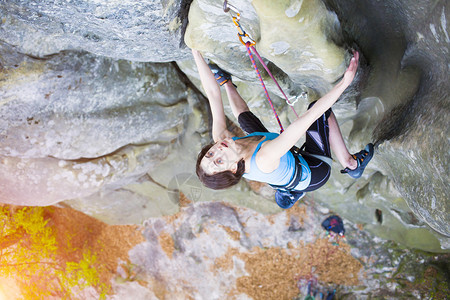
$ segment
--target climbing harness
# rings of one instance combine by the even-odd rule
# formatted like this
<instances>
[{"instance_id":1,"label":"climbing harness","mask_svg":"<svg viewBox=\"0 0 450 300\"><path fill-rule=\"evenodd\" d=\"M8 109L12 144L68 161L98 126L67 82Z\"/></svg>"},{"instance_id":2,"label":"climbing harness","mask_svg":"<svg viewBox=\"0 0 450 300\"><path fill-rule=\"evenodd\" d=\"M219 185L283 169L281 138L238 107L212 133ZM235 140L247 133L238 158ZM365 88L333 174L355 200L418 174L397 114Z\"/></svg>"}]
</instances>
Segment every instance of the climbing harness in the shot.
<instances>
[{"instance_id":1,"label":"climbing harness","mask_svg":"<svg viewBox=\"0 0 450 300\"><path fill-rule=\"evenodd\" d=\"M286 209L291 208L297 201L301 199L305 196L306 192L302 191L307 188L310 182L311 178L311 171L308 165L300 153L299 147L293 146L290 150L295 160L295 170L292 179L285 185L277 185L269 184L272 188L276 190L275 197L276 202L281 208ZM304 163L300 162L303 161Z\"/></svg>"},{"instance_id":2,"label":"climbing harness","mask_svg":"<svg viewBox=\"0 0 450 300\"><path fill-rule=\"evenodd\" d=\"M256 42L245 32L240 23L240 14L237 8L230 4L225 0L223 7L224 12L228 13L229 12L232 17L233 22L236 26L238 30L238 36L240 41L246 48L251 61L254 68L263 88L264 92L278 123L280 127L280 132L285 131L278 116L263 80L261 75L255 62L252 52L256 55L261 64L275 83L283 95L287 104L291 107L291 108L298 119L298 115L293 107L293 106L298 100L298 96L292 104L280 86L259 54L254 46L256 45ZM300 97L304 97L304 91Z\"/></svg>"},{"instance_id":3,"label":"climbing harness","mask_svg":"<svg viewBox=\"0 0 450 300\"><path fill-rule=\"evenodd\" d=\"M307 163L302 159L304 163L300 162L301 156L297 150L298 148L294 146L289 150L292 154L295 160L295 165L298 166L302 166L297 168L296 168L293 176L289 183L288 184L282 186L269 184L275 189L279 189L287 191L293 190L298 186L301 181L302 177L306 177L307 179L309 176L309 180L305 179L304 180L308 181L303 183L304 184L303 188L306 188L309 184L311 175L311 171ZM303 172L305 172L305 176L301 176Z\"/></svg>"}]
</instances>

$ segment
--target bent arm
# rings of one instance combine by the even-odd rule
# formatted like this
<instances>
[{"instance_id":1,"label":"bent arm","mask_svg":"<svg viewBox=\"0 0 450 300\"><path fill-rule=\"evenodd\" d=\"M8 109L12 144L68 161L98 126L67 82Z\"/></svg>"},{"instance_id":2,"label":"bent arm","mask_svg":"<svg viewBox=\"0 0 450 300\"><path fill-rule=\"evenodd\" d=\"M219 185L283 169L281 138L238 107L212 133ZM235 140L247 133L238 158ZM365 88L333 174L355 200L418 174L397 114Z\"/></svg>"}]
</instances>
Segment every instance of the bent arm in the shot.
<instances>
[{"instance_id":1,"label":"bent arm","mask_svg":"<svg viewBox=\"0 0 450 300\"><path fill-rule=\"evenodd\" d=\"M211 108L213 124L212 125L212 133L214 141L217 142L217 141L227 137L231 137L231 133L226 129L226 119L224 111L220 88L215 79L213 74L209 68L203 57L199 51L192 49L193 56L196 63L202 85L204 89L209 102Z\"/></svg>"},{"instance_id":2,"label":"bent arm","mask_svg":"<svg viewBox=\"0 0 450 300\"><path fill-rule=\"evenodd\" d=\"M359 53L354 51L354 56L351 60L342 80L325 95L318 100L314 105L301 116L287 127L285 131L280 136L273 140L267 142L265 146L261 149L261 155L264 159L257 159L260 161L269 161L278 163L279 159L296 144L297 141L305 134L309 127L337 101L341 95L354 79L358 65Z\"/></svg>"}]
</instances>

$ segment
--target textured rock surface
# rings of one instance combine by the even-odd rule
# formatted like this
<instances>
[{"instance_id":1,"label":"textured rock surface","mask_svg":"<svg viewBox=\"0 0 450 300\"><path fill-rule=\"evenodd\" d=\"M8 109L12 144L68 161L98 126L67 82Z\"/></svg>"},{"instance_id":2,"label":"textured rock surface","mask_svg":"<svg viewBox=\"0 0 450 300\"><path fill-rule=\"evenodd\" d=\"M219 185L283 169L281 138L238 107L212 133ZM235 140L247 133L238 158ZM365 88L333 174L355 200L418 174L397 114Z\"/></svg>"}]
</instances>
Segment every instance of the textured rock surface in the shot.
<instances>
[{"instance_id":1,"label":"textured rock surface","mask_svg":"<svg viewBox=\"0 0 450 300\"><path fill-rule=\"evenodd\" d=\"M215 192L202 188L193 176L195 158L201 144L209 143L207 110L202 98L173 65L135 62L140 61L163 62L175 60L182 70L199 86L195 69L186 49L182 45L186 10L185 2L135 2L79 1L64 2L48 1L9 1L0 3L2 18L0 26L0 201L10 203L32 205L46 205L70 199L64 203L111 223L139 223L151 216L172 214L178 210L178 188L195 201L225 201L266 213L278 211L272 193L263 187L259 194L252 191L246 181L227 191ZM447 22L448 4L430 1L385 3L329 1L255 1L234 3L242 12L242 24L257 42L257 48L288 95L299 98L294 108L299 112L304 111L308 103L327 91L344 70L349 46L357 47L363 55L357 81L334 107L351 152L359 151L369 141L377 142L377 154L362 178L356 181L339 174L339 166L334 163L332 177L325 187L310 195L347 218L365 224L366 228L384 238L396 240L410 247L434 251L450 248L449 236L448 123L449 63ZM184 37L187 44L202 51L208 57L232 73L239 90L254 112L261 117L270 130L278 130L242 45L238 41L229 15L222 13L222 1L193 1L189 13L189 26ZM266 82L285 126L295 116L278 96L273 83ZM297 97L303 91L309 92L307 99Z\"/></svg>"},{"instance_id":2,"label":"textured rock surface","mask_svg":"<svg viewBox=\"0 0 450 300\"><path fill-rule=\"evenodd\" d=\"M449 208L448 155L429 156L429 147L438 153L447 153L448 140L441 138L448 135L447 122L445 115L448 111L448 95L450 87L448 83L448 37L445 14L448 7L437 6L432 19L427 19L422 7L426 6L425 1L407 8L400 3L387 5L383 7L368 3L367 7L343 2L325 1L328 7L336 11L343 21L341 30L331 31L330 26L319 34L313 31L300 35L290 21L297 20L301 23L303 16L300 12L292 17L292 8L300 5L303 11L317 6L311 3L303 8L303 2L287 2L277 3L279 13L273 23L272 39L295 41L296 49L289 48L288 52L297 50L306 44L299 39L307 37L310 44L315 44L325 36L343 45L355 43L365 56L361 61L360 72L355 83L334 107L351 152L358 152L367 142L377 142L377 154L362 179L356 181L346 176L339 175L340 166L337 162L333 166L333 174L326 186L315 192L315 196L335 210L347 217L366 223L371 230L384 237L392 236L406 244L421 248L436 249L450 247L448 237L450 220ZM243 72L251 69L246 63L235 57L245 58L245 47L229 43L221 47L216 47L222 38L227 39L227 28L221 26L220 35L194 23L187 28L186 38L187 44L203 51L235 76L240 91L248 101L252 110L261 117L270 130L279 131L267 103L261 103L263 96L257 92L262 89L247 83L242 88L239 79L254 81L254 76ZM242 18L242 23L254 37L264 57L282 68L283 73L274 68L276 74L287 74L292 81L280 79L288 94L304 90L309 92L308 102L317 97L308 87L316 87L319 94L323 91L319 82L296 81L297 76L289 74L291 70L302 65L302 60L287 59L284 64L277 62L286 55L275 55L268 43L264 43L259 25L267 15L258 10L259 5L272 7L263 1L253 1L253 5L260 20L255 22L252 10L241 4L249 19ZM220 16L214 18L203 10L214 10L199 0L194 2L189 17L199 24L213 22L225 23ZM327 52L324 59L330 64L339 52L332 47L321 47L309 51ZM293 117L288 107L280 100L274 102L285 121ZM304 111L306 104L303 98L295 106L298 112ZM422 30L427 23L441 25L433 31ZM311 69L303 68L302 73L313 79L315 74ZM327 73L323 63L320 68L323 74ZM441 234L427 230L428 225ZM321 24L331 22L314 19ZM282 29L277 27L280 22L284 23ZM204 39L213 41L206 44ZM426 142L421 138L427 136ZM334 70L339 70L335 64Z\"/></svg>"},{"instance_id":3,"label":"textured rock surface","mask_svg":"<svg viewBox=\"0 0 450 300\"><path fill-rule=\"evenodd\" d=\"M347 241L339 240L339 245L333 244L335 240L327 238L320 224L329 214L328 210L311 202L277 214L265 216L251 209L239 208L223 203L188 203L184 197L183 207L179 213L171 217L149 219L144 225L145 242L134 247L130 252L130 263L122 265L118 270L122 280L116 280L112 287L116 294L112 299L135 299L140 296L149 299L188 299L304 299L307 292L307 283L310 279L317 291L326 292L336 288L339 299L365 299L385 297L422 299L430 296L420 288L421 271L431 260L404 250L393 249L380 239L375 238L361 228L345 221ZM405 289L398 286L402 282L416 283Z\"/></svg>"},{"instance_id":4,"label":"textured rock surface","mask_svg":"<svg viewBox=\"0 0 450 300\"><path fill-rule=\"evenodd\" d=\"M11 48L2 45L3 80L1 94L2 100L0 125L2 129L0 155L22 157L41 157L50 156L61 159L72 160L83 158L97 158L111 153L127 144L138 145L145 144L151 141L168 142L176 138L188 111L187 94L174 68L169 65L134 63L126 61L117 61L84 53L64 53L45 60L32 59L23 55L11 54Z\"/></svg>"},{"instance_id":5,"label":"textured rock surface","mask_svg":"<svg viewBox=\"0 0 450 300\"><path fill-rule=\"evenodd\" d=\"M311 89L318 92L324 92L329 88L329 84L337 80L342 74L345 69L344 55L345 51L332 43L331 39L339 34L339 25L335 14L326 10L324 4L320 1L274 1L257 0L252 2L242 1L233 4L242 14L241 23L245 30L257 43L258 50L263 57L269 61L274 74L285 86L287 93L291 96L297 96L302 89ZM192 3L189 15L190 22L186 32L185 42L188 46L200 50L208 57L238 78L249 82L260 83L246 54L246 48L240 42L237 36L237 30L229 14L225 14L222 9L222 1L206 1L200 0ZM277 92L275 85L267 80L268 85L273 87L272 91Z\"/></svg>"},{"instance_id":6,"label":"textured rock surface","mask_svg":"<svg viewBox=\"0 0 450 300\"><path fill-rule=\"evenodd\" d=\"M56 1L52 0L40 1L14 1L0 2L0 10L2 17L2 25L0 29L0 39L12 45L17 46L20 52L26 53L36 56L43 56L53 54L65 50L84 50L99 55L120 59L139 61L166 62L178 59L186 58L189 51L184 47L183 36L187 20L186 16L189 1L122 1L118 2L105 0L96 1Z\"/></svg>"},{"instance_id":7,"label":"textured rock surface","mask_svg":"<svg viewBox=\"0 0 450 300\"><path fill-rule=\"evenodd\" d=\"M1 44L2 77L0 93L2 98L0 127L1 187L0 197L2 202L26 205L46 205L69 199L87 196L101 190L122 186L135 180L157 166L159 162L168 155L170 144L184 132L184 123L191 109L187 100L188 96L175 70L171 65L135 63L126 61L117 61L84 53L63 53L44 60L30 58L17 53L9 46Z\"/></svg>"},{"instance_id":8,"label":"textured rock surface","mask_svg":"<svg viewBox=\"0 0 450 300\"><path fill-rule=\"evenodd\" d=\"M446 236L440 240L448 248L450 232L450 201L450 189L448 173L449 167L448 146L449 127L447 117L450 109L449 100L450 83L449 78L449 51L450 41L447 23L449 4L438 5L429 1L419 1L412 5L408 2L390 3L383 7L369 1L364 5L353 6L347 3L334 1L326 1L337 14L351 16L343 21L343 26L347 35L352 35L358 45L363 49L371 69L366 85L362 92L362 97L350 136L350 141L373 131L372 137L378 146L374 167L391 180L414 214L438 232ZM383 214L389 210L400 221L414 227L415 223L397 215L395 205L383 210ZM374 105L369 109L361 105L366 99L380 104ZM388 202L395 203L395 198L387 197ZM357 23L360 30L355 30ZM367 194L367 198L373 198Z\"/></svg>"}]
</instances>

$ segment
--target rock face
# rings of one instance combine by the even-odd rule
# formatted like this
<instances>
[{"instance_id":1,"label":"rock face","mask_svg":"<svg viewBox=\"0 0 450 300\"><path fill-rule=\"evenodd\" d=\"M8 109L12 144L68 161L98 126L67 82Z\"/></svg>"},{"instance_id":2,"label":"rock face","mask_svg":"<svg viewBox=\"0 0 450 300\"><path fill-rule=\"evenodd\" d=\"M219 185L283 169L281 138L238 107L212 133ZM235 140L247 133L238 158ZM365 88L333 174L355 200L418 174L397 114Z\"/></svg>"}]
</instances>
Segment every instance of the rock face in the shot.
<instances>
[{"instance_id":1,"label":"rock face","mask_svg":"<svg viewBox=\"0 0 450 300\"><path fill-rule=\"evenodd\" d=\"M173 66L158 64L117 61L84 53L61 53L45 60L34 59L15 53L10 46L2 43L2 90L0 153L2 158L1 179L1 201L24 205L47 205L68 199L87 196L108 185L119 187L136 179L155 167L157 163L167 156L169 144L184 132L183 124L189 112L188 96Z\"/></svg>"},{"instance_id":2,"label":"rock face","mask_svg":"<svg viewBox=\"0 0 450 300\"><path fill-rule=\"evenodd\" d=\"M173 298L220 299L227 295L234 295L238 298L265 299L292 299L300 293L295 281L303 278L327 276L331 273L337 274L327 278L329 283L350 286L371 284L362 281L362 264L349 253L346 245L342 244L339 248L324 239L317 239L316 234L325 233L320 227L321 213L303 205L292 210L269 216L265 216L249 209L241 209L220 202L191 204L184 201L185 207L177 214L171 217L150 219L144 224L144 235L147 241L135 247L130 253L131 264L138 266L134 270L140 280L149 282L150 290ZM323 257L324 253L328 253L337 266L346 264L346 270L332 267L328 260ZM131 286L122 285L114 288L130 290ZM157 294L150 298L161 297Z\"/></svg>"},{"instance_id":3,"label":"rock face","mask_svg":"<svg viewBox=\"0 0 450 300\"><path fill-rule=\"evenodd\" d=\"M367 84L362 93L363 98L357 109L361 111L355 119L350 138L355 137L373 129L372 138L379 144L376 160L379 164L376 168L392 181L414 214L438 232L446 236L443 242L448 246L450 231L449 199L450 193L448 175L449 161L448 152L448 141L443 137L448 136L448 122L444 116L449 113L449 61L448 57L450 41L446 17L450 8L448 4L437 6L425 1L410 5L405 2L389 3L384 8L370 2L365 6L353 7L345 2L326 1L329 7L341 15L353 15L343 23L347 35L353 35L358 45L364 50L367 60L371 62L371 71L367 79ZM363 101L374 101L381 102L368 109L367 105L362 106ZM396 216L398 220L414 225L405 218ZM356 24L360 24L359 30L354 29ZM433 8L431 12L427 11L425 7ZM390 211L395 213L396 209L392 206ZM378 23L383 17L386 22ZM371 30L376 23L377 30ZM366 22L360 23L362 17ZM381 107L384 112L379 114ZM352 14L356 9L358 14Z\"/></svg>"},{"instance_id":4,"label":"rock face","mask_svg":"<svg viewBox=\"0 0 450 300\"><path fill-rule=\"evenodd\" d=\"M375 238L366 232L345 222L347 239L329 238L319 224L329 215L329 211L312 202L272 215L264 215L247 208L238 208L228 204L216 202L190 204L185 202L180 212L174 216L150 219L144 223L144 234L146 241L136 246L130 252L130 261L119 268L119 278L114 281L113 288L116 295L113 299L134 299L138 298L153 299L222 299L226 298L241 299L304 299L307 294L308 281L313 282L312 289L326 294L336 288L338 297L364 299L389 296L400 299L414 296L420 299L428 296L426 288L420 292L418 284L412 284L409 290L387 282L397 281L421 282L420 270L429 267L430 257L408 254L406 250L392 249L383 240ZM439 294L444 295L446 288L443 286Z\"/></svg>"},{"instance_id":5,"label":"rock face","mask_svg":"<svg viewBox=\"0 0 450 300\"><path fill-rule=\"evenodd\" d=\"M189 51L182 49L184 31L188 21L186 17L190 1L149 1L141 2L125 0L118 3L105 0L95 1L23 1L19 0L0 3L0 9L2 17L2 25L0 31L0 39L10 44L18 47L18 51L40 57L57 53L63 50L83 50L98 55L127 60L139 61L166 62L179 59L186 58Z\"/></svg>"},{"instance_id":6,"label":"rock face","mask_svg":"<svg viewBox=\"0 0 450 300\"><path fill-rule=\"evenodd\" d=\"M277 211L272 192L263 186L256 194L246 181L227 191L213 192L202 187L194 175L195 158L202 144L209 142L207 105L201 93L186 77L199 87L198 77L185 42L230 72L242 96L270 130L278 130L257 78L229 15L222 11L222 1L195 0L191 4L184 1L117 2L103 1L40 2L20 1L1 2L0 45L0 202L26 205L46 205L62 202L110 223L120 224L140 223L149 217L172 214L179 210L178 189L195 201L226 201L265 213ZM434 251L450 248L448 157L448 143L449 39L446 18L450 4L423 0L415 4L399 1L382 5L365 0L356 4L344 1L282 1L254 0L232 3L241 13L241 24L257 43L256 47L288 96L300 100L293 106L299 114L306 109L307 104L326 92L345 70L349 47L358 48L362 54L361 65L356 81L333 108L352 154L371 141L376 143L376 155L362 178L356 181L339 174L340 165L334 162L332 178L323 188L309 195L350 220L365 224L365 228L386 239L392 239L411 247ZM285 127L295 117L272 81L265 80ZM307 98L298 96L307 91Z\"/></svg>"}]
</instances>

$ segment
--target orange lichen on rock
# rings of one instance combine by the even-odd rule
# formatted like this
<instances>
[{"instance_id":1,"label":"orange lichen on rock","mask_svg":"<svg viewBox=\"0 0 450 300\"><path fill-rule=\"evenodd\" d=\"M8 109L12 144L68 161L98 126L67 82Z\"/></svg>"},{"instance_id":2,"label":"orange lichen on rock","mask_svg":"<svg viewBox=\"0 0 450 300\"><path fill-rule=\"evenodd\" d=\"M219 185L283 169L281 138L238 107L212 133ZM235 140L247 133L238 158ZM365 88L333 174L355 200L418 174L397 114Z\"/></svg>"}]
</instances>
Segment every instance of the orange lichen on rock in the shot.
<instances>
[{"instance_id":1,"label":"orange lichen on rock","mask_svg":"<svg viewBox=\"0 0 450 300\"><path fill-rule=\"evenodd\" d=\"M174 222L180 218L184 213L182 209L187 207L191 205L192 203L192 201L188 198L181 192L179 192L179 205L181 210L178 212L172 215L163 216L162 218L169 224L174 224Z\"/></svg>"},{"instance_id":2,"label":"orange lichen on rock","mask_svg":"<svg viewBox=\"0 0 450 300\"><path fill-rule=\"evenodd\" d=\"M192 201L185 196L181 191L179 194L179 203L180 207L186 207L192 204Z\"/></svg>"},{"instance_id":3,"label":"orange lichen on rock","mask_svg":"<svg viewBox=\"0 0 450 300\"><path fill-rule=\"evenodd\" d=\"M173 215L163 216L162 219L164 219L167 223L168 224L175 224L173 223L181 217L181 212L179 212Z\"/></svg>"},{"instance_id":4,"label":"orange lichen on rock","mask_svg":"<svg viewBox=\"0 0 450 300\"><path fill-rule=\"evenodd\" d=\"M241 259L245 262L245 268L250 275L241 277L237 279L236 286L239 292L246 294L254 299L291 299L299 293L296 283L295 277L299 266L297 255L293 254L282 248L270 248L266 250L259 248L255 248L252 252L241 255Z\"/></svg>"},{"instance_id":5,"label":"orange lichen on rock","mask_svg":"<svg viewBox=\"0 0 450 300\"><path fill-rule=\"evenodd\" d=\"M239 250L236 248L229 248L225 255L221 257L215 259L213 266L212 266L216 272L217 273L220 271L229 271L234 268L233 267L233 257L235 256L239 256Z\"/></svg>"},{"instance_id":6,"label":"orange lichen on rock","mask_svg":"<svg viewBox=\"0 0 450 300\"><path fill-rule=\"evenodd\" d=\"M79 261L83 257L83 252L87 250L96 256L96 266L99 272L100 281L108 285L111 279L116 276L119 260L125 261L129 260L128 252L135 246L145 240L138 226L132 225L109 225L75 210L67 208L48 207L45 214L49 220L49 224L55 230L57 241L59 245L58 254L62 261Z\"/></svg>"},{"instance_id":7,"label":"orange lichen on rock","mask_svg":"<svg viewBox=\"0 0 450 300\"><path fill-rule=\"evenodd\" d=\"M169 233L165 232L162 232L158 237L159 243L162 249L170 259L172 259L174 250L175 250L174 243L174 241L172 237Z\"/></svg>"},{"instance_id":8,"label":"orange lichen on rock","mask_svg":"<svg viewBox=\"0 0 450 300\"><path fill-rule=\"evenodd\" d=\"M334 284L351 286L359 284L358 274L362 268L362 264L350 254L350 246L347 244L342 242L338 245L334 245L327 239L318 239L312 244L306 245L305 249L309 254L309 261L315 268L315 273L320 281Z\"/></svg>"},{"instance_id":9,"label":"orange lichen on rock","mask_svg":"<svg viewBox=\"0 0 450 300\"><path fill-rule=\"evenodd\" d=\"M227 226L221 225L219 225L220 227L224 229L231 238L232 240L239 241L240 239L240 232L234 230Z\"/></svg>"},{"instance_id":10,"label":"orange lichen on rock","mask_svg":"<svg viewBox=\"0 0 450 300\"><path fill-rule=\"evenodd\" d=\"M287 220L287 225L289 225L290 219L293 218L297 219L299 222L299 223L303 225L305 220L308 218L307 211L307 206L303 204L299 205L295 205L292 207L286 210L286 213L288 217Z\"/></svg>"},{"instance_id":11,"label":"orange lichen on rock","mask_svg":"<svg viewBox=\"0 0 450 300\"><path fill-rule=\"evenodd\" d=\"M245 268L251 275L241 277L237 279L237 288L239 292L244 293L255 299L290 299L298 295L299 291L297 285L297 281L302 278L306 278L317 277L320 281L333 284L348 285L358 285L358 274L362 267L360 263L349 254L348 245L342 244L339 246L335 246L325 239L320 239L315 242L304 247L295 249L271 248L264 250L260 248L256 248L250 253L241 254L240 257L245 263Z\"/></svg>"}]
</instances>

